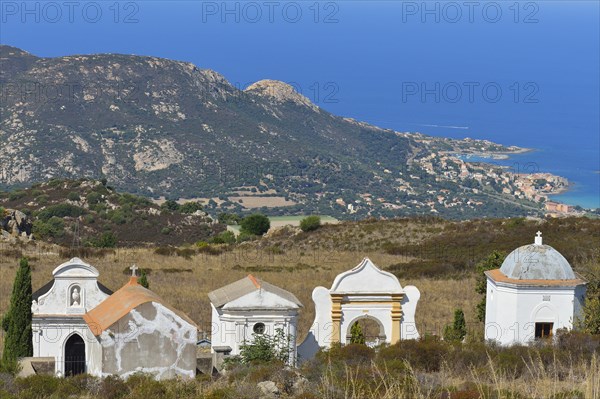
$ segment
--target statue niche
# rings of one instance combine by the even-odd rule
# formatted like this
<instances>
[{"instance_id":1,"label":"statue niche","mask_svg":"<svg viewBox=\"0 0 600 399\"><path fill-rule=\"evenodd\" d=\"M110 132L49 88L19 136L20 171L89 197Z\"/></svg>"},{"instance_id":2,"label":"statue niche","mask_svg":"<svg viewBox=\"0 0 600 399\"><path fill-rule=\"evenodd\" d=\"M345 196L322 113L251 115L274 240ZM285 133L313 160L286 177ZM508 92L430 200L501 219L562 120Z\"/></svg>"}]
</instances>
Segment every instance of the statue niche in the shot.
<instances>
[{"instance_id":1,"label":"statue niche","mask_svg":"<svg viewBox=\"0 0 600 399\"><path fill-rule=\"evenodd\" d=\"M70 307L80 307L81 305L81 294L80 287L78 286L74 286L71 288L70 303Z\"/></svg>"}]
</instances>

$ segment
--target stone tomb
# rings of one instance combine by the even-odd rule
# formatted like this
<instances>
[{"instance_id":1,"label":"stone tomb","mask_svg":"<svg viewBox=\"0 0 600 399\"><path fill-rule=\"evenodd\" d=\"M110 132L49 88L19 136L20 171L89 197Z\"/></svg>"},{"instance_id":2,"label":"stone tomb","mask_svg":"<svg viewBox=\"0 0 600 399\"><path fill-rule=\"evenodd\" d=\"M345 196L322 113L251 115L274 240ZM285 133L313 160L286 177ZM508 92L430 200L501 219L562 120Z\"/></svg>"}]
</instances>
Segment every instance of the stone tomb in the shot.
<instances>
[{"instance_id":1,"label":"stone tomb","mask_svg":"<svg viewBox=\"0 0 600 399\"><path fill-rule=\"evenodd\" d=\"M198 336L198 328L190 318L166 304L159 296L138 284L134 266L134 274L125 286L113 293L97 281L99 273L97 269L76 257L54 269L54 279L35 293L32 305L34 358L27 361L35 362L38 358L54 359L55 374L65 376L86 373L96 376L118 375L125 378L137 372L151 373L157 380L176 377L194 378L196 374L196 347Z\"/></svg>"},{"instance_id":2,"label":"stone tomb","mask_svg":"<svg viewBox=\"0 0 600 399\"><path fill-rule=\"evenodd\" d=\"M402 339L415 339L419 337L415 322L415 313L420 294L419 290L413 286L402 287L396 276L380 269L368 258L364 258L362 262L354 268L337 276L331 288L318 287L313 290L312 298L315 304L315 320L305 340L298 348L298 355L301 360L312 358L320 348L328 348L335 343L346 344L350 342L351 328L356 321L369 320L375 322L379 331L375 340L367 344L373 345L382 344L393 344Z\"/></svg>"}]
</instances>

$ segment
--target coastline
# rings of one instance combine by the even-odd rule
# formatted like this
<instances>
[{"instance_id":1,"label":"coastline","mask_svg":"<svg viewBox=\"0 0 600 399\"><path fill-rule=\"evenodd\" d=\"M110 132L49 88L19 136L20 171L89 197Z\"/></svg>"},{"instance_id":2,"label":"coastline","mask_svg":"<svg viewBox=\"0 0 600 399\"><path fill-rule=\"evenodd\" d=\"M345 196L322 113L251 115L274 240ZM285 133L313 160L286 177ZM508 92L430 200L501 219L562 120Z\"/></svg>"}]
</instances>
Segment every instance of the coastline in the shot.
<instances>
[{"instance_id":1,"label":"coastline","mask_svg":"<svg viewBox=\"0 0 600 399\"><path fill-rule=\"evenodd\" d=\"M505 160L509 159L511 155L522 154L536 151L532 148L516 147L509 147L511 148L515 148L515 150L495 151L491 151L471 152L465 151L460 154L455 152L456 155L470 156L474 156L482 158L486 158L498 160Z\"/></svg>"},{"instance_id":2,"label":"coastline","mask_svg":"<svg viewBox=\"0 0 600 399\"><path fill-rule=\"evenodd\" d=\"M526 196L530 199L538 202L542 199L547 202L553 202L568 205L563 202L558 197L573 190L575 183L571 181L567 178L550 172L537 171L528 173L524 171L520 173L518 171L510 170L514 167L493 162L511 160L511 156L524 154L537 151L537 149L512 146L509 146L507 150L499 151L488 150L486 151L455 151L450 155L458 158L467 164L485 164L492 167L500 167L504 173L513 176L513 179L522 181L519 187L528 189L522 191L527 191ZM543 179L549 181L545 187L539 187L532 183L532 180Z\"/></svg>"}]
</instances>

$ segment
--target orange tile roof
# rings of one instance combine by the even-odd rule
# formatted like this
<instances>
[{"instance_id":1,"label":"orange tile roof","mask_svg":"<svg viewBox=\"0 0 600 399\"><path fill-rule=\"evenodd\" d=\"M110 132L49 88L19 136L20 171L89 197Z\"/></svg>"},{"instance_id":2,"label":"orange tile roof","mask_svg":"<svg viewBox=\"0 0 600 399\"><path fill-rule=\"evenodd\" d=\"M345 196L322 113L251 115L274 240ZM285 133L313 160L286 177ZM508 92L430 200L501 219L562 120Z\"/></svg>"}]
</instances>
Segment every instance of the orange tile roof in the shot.
<instances>
[{"instance_id":1,"label":"orange tile roof","mask_svg":"<svg viewBox=\"0 0 600 399\"><path fill-rule=\"evenodd\" d=\"M175 313L189 323L197 327L197 326L188 316L181 312L174 309L165 303L158 295L138 284L137 277L131 277L127 284L106 299L93 309L82 316L95 336L99 335L138 306L148 302L160 303Z\"/></svg>"},{"instance_id":2,"label":"orange tile roof","mask_svg":"<svg viewBox=\"0 0 600 399\"><path fill-rule=\"evenodd\" d=\"M500 269L495 269L493 270L485 271L486 275L496 282L518 285L523 286L544 286L567 287L572 287L588 283L581 278L564 280L528 279L513 279L508 277L501 272Z\"/></svg>"}]
</instances>

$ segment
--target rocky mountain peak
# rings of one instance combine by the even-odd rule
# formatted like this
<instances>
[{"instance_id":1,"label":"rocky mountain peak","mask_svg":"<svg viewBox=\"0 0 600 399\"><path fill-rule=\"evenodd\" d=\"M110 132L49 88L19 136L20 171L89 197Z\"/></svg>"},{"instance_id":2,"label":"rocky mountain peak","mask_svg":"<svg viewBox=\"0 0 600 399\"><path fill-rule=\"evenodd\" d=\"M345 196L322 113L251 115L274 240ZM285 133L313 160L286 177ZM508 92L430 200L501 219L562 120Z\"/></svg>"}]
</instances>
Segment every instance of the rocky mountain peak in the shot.
<instances>
[{"instance_id":1,"label":"rocky mountain peak","mask_svg":"<svg viewBox=\"0 0 600 399\"><path fill-rule=\"evenodd\" d=\"M266 80L261 80L252 84L245 89L245 92L253 93L268 98L270 101L279 103L292 102L296 104L306 106L314 109L318 108L306 97L298 92L293 86L282 81L265 79Z\"/></svg>"}]
</instances>

